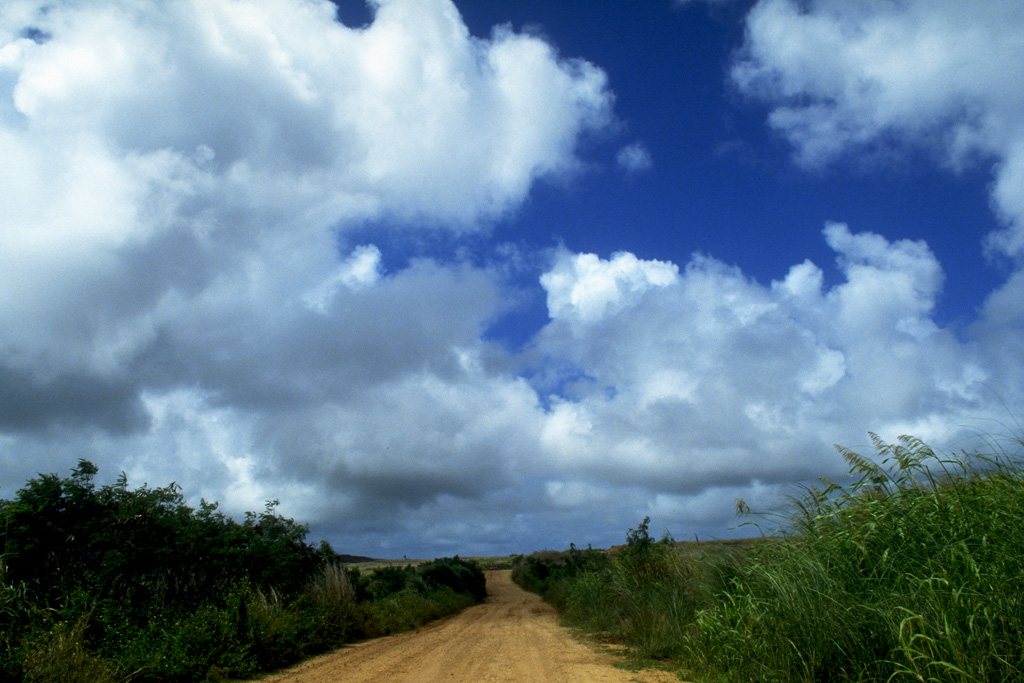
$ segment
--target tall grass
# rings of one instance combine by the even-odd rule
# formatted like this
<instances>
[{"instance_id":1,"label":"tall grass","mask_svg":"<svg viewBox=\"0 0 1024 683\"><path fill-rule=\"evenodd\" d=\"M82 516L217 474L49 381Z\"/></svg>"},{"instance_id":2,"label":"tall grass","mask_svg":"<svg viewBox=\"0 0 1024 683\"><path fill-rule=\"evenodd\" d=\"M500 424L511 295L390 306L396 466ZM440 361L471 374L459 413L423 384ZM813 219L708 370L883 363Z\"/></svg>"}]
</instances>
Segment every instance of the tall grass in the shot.
<instances>
[{"instance_id":1,"label":"tall grass","mask_svg":"<svg viewBox=\"0 0 1024 683\"><path fill-rule=\"evenodd\" d=\"M113 683L117 680L110 666L100 658L88 652L83 643L85 630L88 619L84 617L72 626L66 622L59 622L35 640L25 653L24 662L24 682L29 683L51 683L58 681L65 683Z\"/></svg>"},{"instance_id":2,"label":"tall grass","mask_svg":"<svg viewBox=\"0 0 1024 683\"><path fill-rule=\"evenodd\" d=\"M778 539L754 545L743 555L683 556L671 542L655 542L646 535L646 523L629 535L630 542L604 569L579 576L569 587L564 615L567 621L620 638L642 656L668 659L687 671L689 678L708 681L945 681L966 682L1024 681L1024 476L1015 461L1005 457L939 456L917 439L903 436L893 445L873 436L874 458L840 448L853 476L848 486L828 481L797 496Z\"/></svg>"},{"instance_id":3,"label":"tall grass","mask_svg":"<svg viewBox=\"0 0 1024 683\"><path fill-rule=\"evenodd\" d=\"M332 563L325 566L322 572L310 585L305 596L311 608L306 610L310 631L311 649L328 649L360 635L360 620L357 604L356 590L343 565Z\"/></svg>"},{"instance_id":4,"label":"tall grass","mask_svg":"<svg viewBox=\"0 0 1024 683\"><path fill-rule=\"evenodd\" d=\"M762 680L995 681L1024 680L1024 479L1011 461L996 458L938 457L928 446L909 436L889 445L872 434L877 457L874 461L846 449L840 449L856 479L849 487L830 482L796 500L788 542L767 545L751 557L713 606L700 612L686 641L685 660L726 677Z\"/></svg>"},{"instance_id":5,"label":"tall grass","mask_svg":"<svg viewBox=\"0 0 1024 683\"><path fill-rule=\"evenodd\" d=\"M648 533L649 519L645 519L638 528L629 532L626 545L600 571L583 575L571 586L565 602L564 617L569 624L620 639L641 657L663 659L677 657L681 654L687 628L699 610L710 604L713 591L730 572L732 557L729 553L719 555L713 560L701 555L684 555L668 535L656 542Z\"/></svg>"}]
</instances>

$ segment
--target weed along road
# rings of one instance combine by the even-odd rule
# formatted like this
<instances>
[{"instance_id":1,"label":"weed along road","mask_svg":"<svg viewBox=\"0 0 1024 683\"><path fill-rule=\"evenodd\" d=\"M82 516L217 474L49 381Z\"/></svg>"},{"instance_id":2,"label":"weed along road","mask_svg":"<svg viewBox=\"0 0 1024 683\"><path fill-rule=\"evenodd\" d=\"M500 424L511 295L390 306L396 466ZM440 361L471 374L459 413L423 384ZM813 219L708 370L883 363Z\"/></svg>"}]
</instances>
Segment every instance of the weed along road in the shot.
<instances>
[{"instance_id":1,"label":"weed along road","mask_svg":"<svg viewBox=\"0 0 1024 683\"><path fill-rule=\"evenodd\" d=\"M437 682L470 683L504 682L571 683L667 683L679 680L670 673L652 670L633 672L615 668L613 655L601 653L573 638L570 632L558 626L554 610L536 596L521 589L511 581L510 571L487 571L488 598L485 603L470 608L458 615L424 627L416 631L362 643L310 660L288 670L260 679L262 683L429 683Z\"/></svg>"}]
</instances>

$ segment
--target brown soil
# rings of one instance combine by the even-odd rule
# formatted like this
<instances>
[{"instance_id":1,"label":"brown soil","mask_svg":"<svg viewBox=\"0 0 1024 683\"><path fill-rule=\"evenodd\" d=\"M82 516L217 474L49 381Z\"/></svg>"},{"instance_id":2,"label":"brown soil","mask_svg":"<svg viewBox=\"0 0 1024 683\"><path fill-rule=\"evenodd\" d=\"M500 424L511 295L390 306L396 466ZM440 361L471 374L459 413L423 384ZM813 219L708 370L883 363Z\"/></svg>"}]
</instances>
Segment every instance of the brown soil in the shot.
<instances>
[{"instance_id":1,"label":"brown soil","mask_svg":"<svg viewBox=\"0 0 1024 683\"><path fill-rule=\"evenodd\" d=\"M286 671L261 679L261 683L432 683L438 681L476 683L490 682L597 683L667 683L679 680L670 673L652 670L633 672L615 668L616 657L574 639L568 631L558 626L554 610L534 595L524 591L512 582L509 571L487 571L488 598L485 603L472 607L457 615L412 632L366 642L312 659Z\"/></svg>"}]
</instances>

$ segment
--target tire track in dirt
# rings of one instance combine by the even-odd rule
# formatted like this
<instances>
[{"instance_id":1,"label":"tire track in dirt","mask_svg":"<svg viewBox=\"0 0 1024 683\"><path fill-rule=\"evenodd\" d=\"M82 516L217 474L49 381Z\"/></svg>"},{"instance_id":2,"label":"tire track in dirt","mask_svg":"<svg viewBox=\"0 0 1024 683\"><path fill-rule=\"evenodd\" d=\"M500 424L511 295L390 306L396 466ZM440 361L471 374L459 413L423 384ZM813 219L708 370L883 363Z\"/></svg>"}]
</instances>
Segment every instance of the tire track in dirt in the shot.
<instances>
[{"instance_id":1,"label":"tire track in dirt","mask_svg":"<svg viewBox=\"0 0 1024 683\"><path fill-rule=\"evenodd\" d=\"M485 603L470 608L457 615L407 633L360 643L307 661L285 671L260 679L261 683L431 683L441 681L455 683L542 683L666 683L679 681L673 674L652 670L631 672L615 668L613 655L600 653L573 638L568 631L558 626L555 611L535 595L525 591L512 582L509 571L486 571L489 596Z\"/></svg>"}]
</instances>

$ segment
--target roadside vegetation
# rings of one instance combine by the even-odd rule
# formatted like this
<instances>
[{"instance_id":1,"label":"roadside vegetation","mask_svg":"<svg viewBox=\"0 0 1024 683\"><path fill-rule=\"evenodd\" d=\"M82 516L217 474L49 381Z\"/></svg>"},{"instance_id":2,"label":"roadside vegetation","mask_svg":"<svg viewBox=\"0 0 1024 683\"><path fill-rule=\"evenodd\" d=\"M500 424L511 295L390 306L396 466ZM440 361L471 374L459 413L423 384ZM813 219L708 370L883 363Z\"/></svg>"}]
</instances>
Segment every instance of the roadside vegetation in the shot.
<instances>
[{"instance_id":1,"label":"roadside vegetation","mask_svg":"<svg viewBox=\"0 0 1024 683\"><path fill-rule=\"evenodd\" d=\"M744 546L676 543L670 537L652 538L648 519L627 534L627 545L607 556L591 551L545 552L521 559L512 575L521 585L545 596L562 611L565 623L626 643L637 657L664 660L697 681L897 681L1024 682L1024 473L1011 458L971 456L940 457L918 440L905 436L892 445L872 436L876 452L872 459L841 448L852 476L850 485L826 481L794 498L781 530Z\"/></svg>"},{"instance_id":2,"label":"roadside vegetation","mask_svg":"<svg viewBox=\"0 0 1024 683\"><path fill-rule=\"evenodd\" d=\"M94 486L95 465L83 459L66 479L53 474L33 478L10 500L0 500L0 683L111 683L120 681L178 683L249 677L356 640L408 630L484 599L484 575L477 565L455 557L368 572L343 566L341 557L325 541L316 546L305 542L308 528L276 513L277 501L237 522L218 511L216 503L202 502L197 510L186 505L178 486L130 489L123 474L113 486Z\"/></svg>"}]
</instances>

